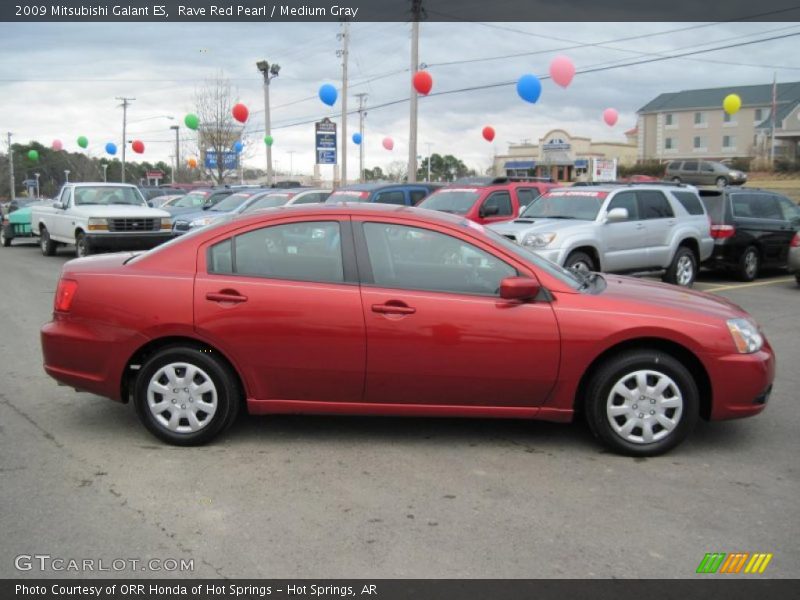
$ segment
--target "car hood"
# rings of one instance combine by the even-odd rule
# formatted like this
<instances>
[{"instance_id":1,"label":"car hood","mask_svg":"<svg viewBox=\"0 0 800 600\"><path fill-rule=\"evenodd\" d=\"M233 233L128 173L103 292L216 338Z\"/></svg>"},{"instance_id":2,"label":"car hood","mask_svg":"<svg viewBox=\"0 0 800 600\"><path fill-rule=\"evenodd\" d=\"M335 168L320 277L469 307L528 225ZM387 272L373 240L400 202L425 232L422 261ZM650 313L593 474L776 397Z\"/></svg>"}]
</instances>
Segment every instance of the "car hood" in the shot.
<instances>
[{"instance_id":1,"label":"car hood","mask_svg":"<svg viewBox=\"0 0 800 600\"><path fill-rule=\"evenodd\" d=\"M658 308L658 313L665 316L672 311L685 315L687 311L695 311L711 317L717 317L724 320L750 316L741 307L722 297L669 284L618 275L604 274L607 288L600 295L605 299L613 299L621 305L628 303Z\"/></svg>"},{"instance_id":2,"label":"car hood","mask_svg":"<svg viewBox=\"0 0 800 600\"><path fill-rule=\"evenodd\" d=\"M164 210L174 217L180 215L198 212L198 209L195 207L164 207L160 210Z\"/></svg>"},{"instance_id":3,"label":"car hood","mask_svg":"<svg viewBox=\"0 0 800 600\"><path fill-rule=\"evenodd\" d=\"M595 224L593 221L566 219L528 218L524 217L510 221L487 226L501 235L514 235L518 238L528 233L552 232L556 232L574 229L582 229Z\"/></svg>"},{"instance_id":4,"label":"car hood","mask_svg":"<svg viewBox=\"0 0 800 600\"><path fill-rule=\"evenodd\" d=\"M166 211L158 209L143 206L125 205L85 205L83 206L74 206L69 211L71 216L81 217L108 218L121 218L125 217L142 218L167 218L170 216Z\"/></svg>"},{"instance_id":5,"label":"car hood","mask_svg":"<svg viewBox=\"0 0 800 600\"><path fill-rule=\"evenodd\" d=\"M221 218L229 214L228 212L210 210L196 210L189 212L182 213L174 220L178 220L190 222L196 219L205 218Z\"/></svg>"}]
</instances>

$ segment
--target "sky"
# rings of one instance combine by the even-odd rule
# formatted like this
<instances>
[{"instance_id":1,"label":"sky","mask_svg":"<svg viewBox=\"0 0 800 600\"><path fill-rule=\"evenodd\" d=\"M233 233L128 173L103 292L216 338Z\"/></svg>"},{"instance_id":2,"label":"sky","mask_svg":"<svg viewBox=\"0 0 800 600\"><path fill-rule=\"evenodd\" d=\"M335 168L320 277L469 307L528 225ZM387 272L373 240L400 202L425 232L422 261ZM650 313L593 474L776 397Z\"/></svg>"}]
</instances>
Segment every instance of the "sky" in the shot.
<instances>
[{"instance_id":1,"label":"sky","mask_svg":"<svg viewBox=\"0 0 800 600\"><path fill-rule=\"evenodd\" d=\"M279 171L310 174L315 160L313 122L328 115L340 124L342 95L331 110L316 95L323 82L341 86L340 23L0 23L0 133L13 132L14 143L63 141L67 150L78 151L77 136L89 137L88 154L103 156L106 142L121 143L122 111L115 97L134 97L128 112L128 138L145 141L145 154L131 156L152 162L174 160L174 132L168 127L180 123L193 106L196 90L220 74L231 81L236 98L250 109L245 164L265 168L262 76L254 64L262 58L281 65L280 75L270 85L274 163ZM517 94L514 84L419 99L418 154L453 154L481 173L491 165L493 155L506 153L510 143L536 141L554 127L596 140L625 141L624 132L636 125L636 110L661 93L689 89L771 83L774 73L781 82L800 80L800 35L676 59L672 59L577 75L566 90L545 79L538 103L525 103ZM569 57L578 70L615 65L800 32L800 23L421 23L419 58L433 77L433 93L514 81L526 72L546 77L551 60L560 53ZM408 162L411 24L405 23L355 23L350 23L349 109L357 107L356 93L368 93L364 143L365 166L388 168L393 161ZM181 126L182 158L187 158L196 146L193 132ZM620 112L619 124L611 128L602 121L602 111L610 106ZM348 143L348 175L356 177L358 146ZM488 144L480 135L485 124L497 130L494 142ZM358 115L348 117L348 137L358 129ZM387 136L394 140L394 150L386 151L380 143ZM401 100L385 108L378 105Z\"/></svg>"}]
</instances>

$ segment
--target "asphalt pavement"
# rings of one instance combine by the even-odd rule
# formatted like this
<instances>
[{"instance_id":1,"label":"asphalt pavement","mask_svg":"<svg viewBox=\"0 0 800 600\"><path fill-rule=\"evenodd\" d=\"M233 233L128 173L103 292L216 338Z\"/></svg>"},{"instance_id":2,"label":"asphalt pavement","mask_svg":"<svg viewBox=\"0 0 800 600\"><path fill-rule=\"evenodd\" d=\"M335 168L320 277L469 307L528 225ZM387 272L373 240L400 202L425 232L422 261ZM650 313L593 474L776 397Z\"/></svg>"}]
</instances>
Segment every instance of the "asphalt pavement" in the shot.
<instances>
[{"instance_id":1,"label":"asphalt pavement","mask_svg":"<svg viewBox=\"0 0 800 600\"><path fill-rule=\"evenodd\" d=\"M522 421L281 416L244 417L214 444L200 448L175 448L160 443L139 424L131 407L57 385L42 372L39 327L49 319L60 266L75 254L63 248L55 258L44 258L36 246L16 244L0 253L0 578L80 576L394 578L692 577L706 552L773 552L765 577L800 576L800 452L800 286L783 272L744 286L715 274L704 274L696 287L726 296L752 313L763 326L778 356L778 375L768 409L760 416L747 420L700 424L687 442L666 456L648 459L623 458L604 451L581 424L563 425ZM149 559L193 560L193 571L142 572L140 568L100 572L18 570L20 554L82 560Z\"/></svg>"}]
</instances>

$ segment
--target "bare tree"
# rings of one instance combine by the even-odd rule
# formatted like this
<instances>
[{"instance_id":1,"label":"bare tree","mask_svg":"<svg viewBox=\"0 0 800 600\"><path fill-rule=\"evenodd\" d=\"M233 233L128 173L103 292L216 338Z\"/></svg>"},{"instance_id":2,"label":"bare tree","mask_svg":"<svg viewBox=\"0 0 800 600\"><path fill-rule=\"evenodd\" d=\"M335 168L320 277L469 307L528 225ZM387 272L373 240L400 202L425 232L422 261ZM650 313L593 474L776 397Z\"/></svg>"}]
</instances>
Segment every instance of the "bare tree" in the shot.
<instances>
[{"instance_id":1,"label":"bare tree","mask_svg":"<svg viewBox=\"0 0 800 600\"><path fill-rule=\"evenodd\" d=\"M224 157L233 151L234 142L242 139L244 127L232 118L232 108L237 102L229 80L220 72L215 79L205 80L204 86L195 91L195 105L200 124L198 130L198 148L201 166L218 184L223 183L226 176L235 173L236 169L226 168ZM212 168L205 168L207 152L213 152L216 157L216 166Z\"/></svg>"},{"instance_id":2,"label":"bare tree","mask_svg":"<svg viewBox=\"0 0 800 600\"><path fill-rule=\"evenodd\" d=\"M392 161L387 167L386 175L389 180L395 182L400 182L405 180L407 176L407 165L402 161L396 160L398 161Z\"/></svg>"}]
</instances>

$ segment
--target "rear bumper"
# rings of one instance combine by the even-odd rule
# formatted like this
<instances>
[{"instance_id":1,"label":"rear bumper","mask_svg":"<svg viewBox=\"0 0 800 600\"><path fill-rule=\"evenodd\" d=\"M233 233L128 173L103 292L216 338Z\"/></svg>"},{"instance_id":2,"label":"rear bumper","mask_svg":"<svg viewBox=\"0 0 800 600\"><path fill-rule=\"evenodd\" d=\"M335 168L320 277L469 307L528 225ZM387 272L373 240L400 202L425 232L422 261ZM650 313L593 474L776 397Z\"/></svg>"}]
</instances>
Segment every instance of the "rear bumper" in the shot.
<instances>
[{"instance_id":1,"label":"rear bumper","mask_svg":"<svg viewBox=\"0 0 800 600\"><path fill-rule=\"evenodd\" d=\"M119 401L125 401L121 396L121 388L122 378L128 358L139 348L147 342L147 338L135 332L91 322L73 322L65 320L56 315L52 321L44 325L41 330L41 339L44 368L47 373L58 382L81 391L89 392Z\"/></svg>"},{"instance_id":2,"label":"rear bumper","mask_svg":"<svg viewBox=\"0 0 800 600\"><path fill-rule=\"evenodd\" d=\"M792 247L789 252L788 265L789 271L793 273L800 273L800 247Z\"/></svg>"},{"instance_id":3,"label":"rear bumper","mask_svg":"<svg viewBox=\"0 0 800 600\"><path fill-rule=\"evenodd\" d=\"M713 399L710 420L725 420L753 416L763 411L769 399L775 375L775 356L766 341L761 351L751 354L734 354L715 357L707 363L713 391Z\"/></svg>"},{"instance_id":4,"label":"rear bumper","mask_svg":"<svg viewBox=\"0 0 800 600\"><path fill-rule=\"evenodd\" d=\"M163 231L141 234L136 233L132 234L88 234L87 237L91 246L97 248L123 250L136 250L149 249L154 247L169 240L173 237L171 229Z\"/></svg>"},{"instance_id":5,"label":"rear bumper","mask_svg":"<svg viewBox=\"0 0 800 600\"><path fill-rule=\"evenodd\" d=\"M706 266L720 268L731 268L738 267L740 258L744 248L736 245L716 242L714 245L711 255L706 262Z\"/></svg>"}]
</instances>

